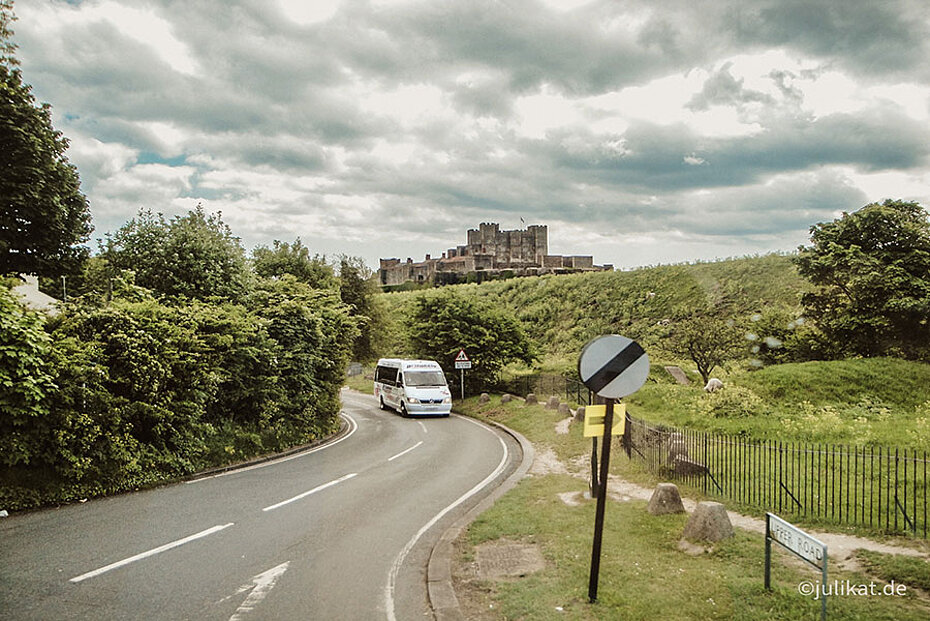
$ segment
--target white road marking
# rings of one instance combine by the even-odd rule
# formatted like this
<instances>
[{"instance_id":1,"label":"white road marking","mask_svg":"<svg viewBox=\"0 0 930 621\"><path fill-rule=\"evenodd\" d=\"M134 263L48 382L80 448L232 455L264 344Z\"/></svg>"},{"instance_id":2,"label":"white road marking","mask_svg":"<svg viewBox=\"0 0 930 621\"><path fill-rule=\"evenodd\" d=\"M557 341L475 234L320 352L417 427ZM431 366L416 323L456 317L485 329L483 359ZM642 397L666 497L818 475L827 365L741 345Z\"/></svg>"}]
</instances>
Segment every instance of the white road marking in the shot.
<instances>
[{"instance_id":1,"label":"white road marking","mask_svg":"<svg viewBox=\"0 0 930 621\"><path fill-rule=\"evenodd\" d=\"M422 421L417 421L417 422L424 432L424 433L428 433L428 431L425 425Z\"/></svg>"},{"instance_id":2,"label":"white road marking","mask_svg":"<svg viewBox=\"0 0 930 621\"><path fill-rule=\"evenodd\" d=\"M163 545L153 549L133 556L70 579L71 583L78 583L89 578L95 577L112 570L129 564L136 561L149 557L207 536L234 525L234 523L228 523L224 525L218 525L176 541Z\"/></svg>"},{"instance_id":3,"label":"white road marking","mask_svg":"<svg viewBox=\"0 0 930 621\"><path fill-rule=\"evenodd\" d=\"M415 449L419 446L423 444L423 441L419 441L418 443L407 449L387 459L388 462L392 461Z\"/></svg>"},{"instance_id":4,"label":"white road marking","mask_svg":"<svg viewBox=\"0 0 930 621\"><path fill-rule=\"evenodd\" d=\"M279 459L224 472L214 475L192 480L185 483L187 484L193 484L212 479L241 473L256 469L272 466L305 456L334 446L351 436L358 428L358 423L351 417L344 413L339 414L349 422L351 429L346 435L330 443L293 455Z\"/></svg>"},{"instance_id":5,"label":"white road marking","mask_svg":"<svg viewBox=\"0 0 930 621\"><path fill-rule=\"evenodd\" d=\"M250 583L242 587L237 591L237 595L250 589L251 592L243 603L228 620L230 621L241 621L245 615L253 611L264 599L270 592L279 578L288 569L290 561L287 561L254 577Z\"/></svg>"},{"instance_id":6,"label":"white road marking","mask_svg":"<svg viewBox=\"0 0 930 621\"><path fill-rule=\"evenodd\" d=\"M317 487L293 497L262 509L262 511L267 512L281 507L306 497L317 492L354 477L359 473L351 473L329 482L321 485Z\"/></svg>"},{"instance_id":7,"label":"white road marking","mask_svg":"<svg viewBox=\"0 0 930 621\"><path fill-rule=\"evenodd\" d=\"M395 559L392 565L385 588L385 605L386 613L388 621L396 621L394 606L394 594L397 575L406 557L422 535L424 534L450 511L479 491L498 476L503 470L507 462L509 453L506 445L499 435L485 425L467 417L458 417L464 420L471 422L493 433L500 443L503 449L503 455L499 464L491 474L437 514L418 531L407 543Z\"/></svg>"}]
</instances>

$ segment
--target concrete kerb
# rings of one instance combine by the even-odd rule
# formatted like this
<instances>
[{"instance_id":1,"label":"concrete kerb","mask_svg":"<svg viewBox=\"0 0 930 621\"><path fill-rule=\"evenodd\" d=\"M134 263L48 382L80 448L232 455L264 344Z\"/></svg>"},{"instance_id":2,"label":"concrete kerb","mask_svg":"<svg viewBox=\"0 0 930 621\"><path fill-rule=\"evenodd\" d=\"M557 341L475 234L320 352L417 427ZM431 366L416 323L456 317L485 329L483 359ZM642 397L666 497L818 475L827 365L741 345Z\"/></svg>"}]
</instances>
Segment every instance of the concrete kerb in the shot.
<instances>
[{"instance_id":1,"label":"concrete kerb","mask_svg":"<svg viewBox=\"0 0 930 621\"><path fill-rule=\"evenodd\" d=\"M338 440L347 434L351 427L344 416L344 412L340 411L341 423L339 430L335 433L324 438L277 453L267 455L243 462L202 471L181 479L185 481L192 481L210 477L244 468L294 455Z\"/></svg>"},{"instance_id":2,"label":"concrete kerb","mask_svg":"<svg viewBox=\"0 0 930 621\"><path fill-rule=\"evenodd\" d=\"M499 423L491 421L481 421L496 426L511 436L519 443L523 456L521 464L503 483L449 527L442 535L430 554L427 573L427 582L429 602L437 621L463 621L465 618L454 591L451 566L454 549L453 543L467 526L482 513L488 509L505 493L514 487L528 472L533 462L534 452L532 444L521 434Z\"/></svg>"}]
</instances>

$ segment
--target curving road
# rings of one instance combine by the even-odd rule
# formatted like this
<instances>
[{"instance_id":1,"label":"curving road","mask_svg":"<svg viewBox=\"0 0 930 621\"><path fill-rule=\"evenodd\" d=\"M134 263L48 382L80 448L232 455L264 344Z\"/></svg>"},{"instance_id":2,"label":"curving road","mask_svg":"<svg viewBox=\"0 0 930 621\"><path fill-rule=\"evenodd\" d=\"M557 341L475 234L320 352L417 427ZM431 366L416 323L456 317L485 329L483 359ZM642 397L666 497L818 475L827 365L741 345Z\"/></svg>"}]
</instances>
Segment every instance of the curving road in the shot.
<instances>
[{"instance_id":1,"label":"curving road","mask_svg":"<svg viewBox=\"0 0 930 621\"><path fill-rule=\"evenodd\" d=\"M373 397L343 390L343 414L351 429L340 441L282 459L194 481L0 520L0 610L4 619L217 619L235 621L255 619L432 619L426 595L425 568L431 548L445 528L512 472L520 458L518 445L505 434L467 418L409 419L378 410Z\"/></svg>"}]
</instances>

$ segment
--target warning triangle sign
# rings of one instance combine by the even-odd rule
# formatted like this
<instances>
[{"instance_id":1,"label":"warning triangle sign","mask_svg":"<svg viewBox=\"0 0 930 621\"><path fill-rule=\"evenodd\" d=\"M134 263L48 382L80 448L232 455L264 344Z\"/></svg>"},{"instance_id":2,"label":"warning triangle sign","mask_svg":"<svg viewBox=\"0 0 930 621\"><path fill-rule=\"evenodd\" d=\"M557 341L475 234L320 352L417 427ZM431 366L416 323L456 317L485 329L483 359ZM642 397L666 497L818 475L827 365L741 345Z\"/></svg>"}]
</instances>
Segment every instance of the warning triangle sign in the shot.
<instances>
[{"instance_id":1,"label":"warning triangle sign","mask_svg":"<svg viewBox=\"0 0 930 621\"><path fill-rule=\"evenodd\" d=\"M455 359L456 362L461 362L468 361L469 359L466 354L464 350L465 349L461 349Z\"/></svg>"}]
</instances>

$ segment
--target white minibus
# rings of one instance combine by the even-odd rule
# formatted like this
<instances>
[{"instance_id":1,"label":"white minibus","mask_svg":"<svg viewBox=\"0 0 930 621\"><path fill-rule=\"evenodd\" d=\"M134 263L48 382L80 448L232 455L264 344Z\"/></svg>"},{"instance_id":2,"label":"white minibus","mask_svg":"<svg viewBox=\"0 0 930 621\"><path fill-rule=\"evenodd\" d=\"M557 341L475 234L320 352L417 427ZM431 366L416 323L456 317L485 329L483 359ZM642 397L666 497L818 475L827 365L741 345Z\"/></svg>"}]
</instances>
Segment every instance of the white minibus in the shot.
<instances>
[{"instance_id":1,"label":"white minibus","mask_svg":"<svg viewBox=\"0 0 930 621\"><path fill-rule=\"evenodd\" d=\"M376 369L374 380L374 395L379 401L380 409L392 408L402 415L431 415L448 416L451 411L451 394L440 365L436 362L427 360L379 359Z\"/></svg>"}]
</instances>

